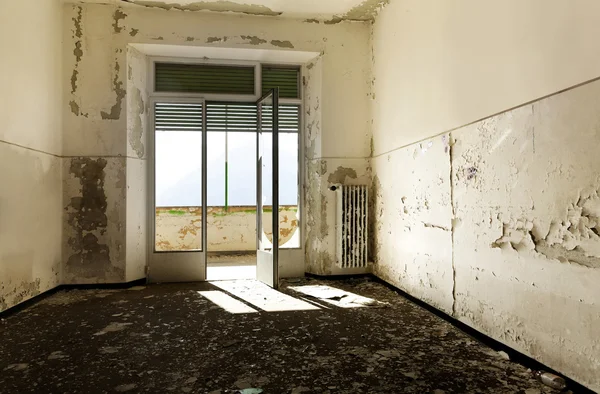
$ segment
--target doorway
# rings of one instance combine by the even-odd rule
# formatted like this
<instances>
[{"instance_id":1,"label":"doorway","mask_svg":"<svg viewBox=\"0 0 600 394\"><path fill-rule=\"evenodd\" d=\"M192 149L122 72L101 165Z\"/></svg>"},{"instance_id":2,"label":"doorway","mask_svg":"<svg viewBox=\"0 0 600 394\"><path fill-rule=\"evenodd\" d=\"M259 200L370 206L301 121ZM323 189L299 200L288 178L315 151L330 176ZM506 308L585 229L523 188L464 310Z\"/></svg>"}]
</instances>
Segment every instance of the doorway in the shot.
<instances>
[{"instance_id":1,"label":"doorway","mask_svg":"<svg viewBox=\"0 0 600 394\"><path fill-rule=\"evenodd\" d=\"M202 94L196 99L168 93L154 96L151 113L153 124L150 163L152 198L151 208L152 236L148 277L152 281L190 281L258 278L273 287L277 286L279 275L279 245L294 251L293 258L298 261L301 254L300 197L300 128L301 100L298 68L233 65L225 67L181 64L175 65L156 62L155 67L155 89L217 89L224 89L223 94ZM245 90L258 92L272 85L258 101L239 95L227 95L228 90L240 90L239 83ZM283 86L286 97L280 101L278 84ZM230 84L237 80L235 88Z\"/></svg>"}]
</instances>

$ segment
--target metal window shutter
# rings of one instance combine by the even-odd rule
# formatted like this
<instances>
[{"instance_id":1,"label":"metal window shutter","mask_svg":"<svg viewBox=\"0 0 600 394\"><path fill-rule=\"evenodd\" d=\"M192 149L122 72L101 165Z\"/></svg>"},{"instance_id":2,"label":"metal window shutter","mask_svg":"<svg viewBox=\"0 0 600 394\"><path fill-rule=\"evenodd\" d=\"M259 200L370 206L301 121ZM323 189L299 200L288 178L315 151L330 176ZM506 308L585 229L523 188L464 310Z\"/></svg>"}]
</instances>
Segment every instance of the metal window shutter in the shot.
<instances>
[{"instance_id":1,"label":"metal window shutter","mask_svg":"<svg viewBox=\"0 0 600 394\"><path fill-rule=\"evenodd\" d=\"M155 103L155 129L162 131L202 131L202 118L203 104L169 103Z\"/></svg>"},{"instance_id":2,"label":"metal window shutter","mask_svg":"<svg viewBox=\"0 0 600 394\"><path fill-rule=\"evenodd\" d=\"M253 66L227 66L171 63L155 63L155 91L161 92L198 93L229 94L242 94L255 95L255 75Z\"/></svg>"},{"instance_id":3,"label":"metal window shutter","mask_svg":"<svg viewBox=\"0 0 600 394\"><path fill-rule=\"evenodd\" d=\"M257 108L255 104L237 103L229 103L207 102L207 131L212 132L220 131L237 132L256 132L257 128ZM279 132L298 132L300 127L300 122L299 118L300 110L298 105L279 105ZM271 115L272 111L272 107L266 106L263 109L263 128L266 132L272 129Z\"/></svg>"},{"instance_id":4,"label":"metal window shutter","mask_svg":"<svg viewBox=\"0 0 600 394\"><path fill-rule=\"evenodd\" d=\"M279 105L279 132L297 133L300 128L300 121L299 117L300 109L299 105L286 105ZM266 132L272 129L272 106L265 106L263 110L263 128Z\"/></svg>"},{"instance_id":5,"label":"metal window shutter","mask_svg":"<svg viewBox=\"0 0 600 394\"><path fill-rule=\"evenodd\" d=\"M266 66L262 66L262 84L263 94L274 88L279 87L279 93L281 98L300 98L299 90L300 76L300 68Z\"/></svg>"},{"instance_id":6,"label":"metal window shutter","mask_svg":"<svg viewBox=\"0 0 600 394\"><path fill-rule=\"evenodd\" d=\"M253 103L229 103L207 102L207 132L255 132L257 128L257 106Z\"/></svg>"}]
</instances>

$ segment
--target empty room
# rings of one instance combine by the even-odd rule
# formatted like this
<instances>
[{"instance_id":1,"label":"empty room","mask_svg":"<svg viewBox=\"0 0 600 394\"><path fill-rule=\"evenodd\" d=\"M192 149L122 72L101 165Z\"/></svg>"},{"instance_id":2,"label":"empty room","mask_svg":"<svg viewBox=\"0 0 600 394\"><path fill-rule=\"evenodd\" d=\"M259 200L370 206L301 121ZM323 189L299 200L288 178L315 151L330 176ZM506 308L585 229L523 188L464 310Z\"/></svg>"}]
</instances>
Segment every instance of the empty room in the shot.
<instances>
[{"instance_id":1,"label":"empty room","mask_svg":"<svg viewBox=\"0 0 600 394\"><path fill-rule=\"evenodd\" d=\"M0 393L293 393L511 393L528 394L600 392L600 45L600 1L586 0L0 0L0 349Z\"/></svg>"}]
</instances>

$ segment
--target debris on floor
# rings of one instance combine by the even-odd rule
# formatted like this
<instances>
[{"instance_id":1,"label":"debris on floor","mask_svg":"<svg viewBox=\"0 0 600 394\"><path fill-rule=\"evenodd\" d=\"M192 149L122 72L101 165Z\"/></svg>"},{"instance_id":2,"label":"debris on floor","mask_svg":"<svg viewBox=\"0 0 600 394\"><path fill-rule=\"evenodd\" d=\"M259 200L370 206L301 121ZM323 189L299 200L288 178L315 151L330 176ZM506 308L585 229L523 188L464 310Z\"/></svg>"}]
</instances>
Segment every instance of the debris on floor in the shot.
<instances>
[{"instance_id":1,"label":"debris on floor","mask_svg":"<svg viewBox=\"0 0 600 394\"><path fill-rule=\"evenodd\" d=\"M283 282L279 292L254 281L240 281L150 285L136 290L80 290L57 293L0 321L0 393L77 393L90 392L252 394L369 393L508 393L547 394L560 392L537 380L530 371L470 337L443 320L380 284L361 279L334 281L299 279ZM228 302L247 307L228 307Z\"/></svg>"}]
</instances>

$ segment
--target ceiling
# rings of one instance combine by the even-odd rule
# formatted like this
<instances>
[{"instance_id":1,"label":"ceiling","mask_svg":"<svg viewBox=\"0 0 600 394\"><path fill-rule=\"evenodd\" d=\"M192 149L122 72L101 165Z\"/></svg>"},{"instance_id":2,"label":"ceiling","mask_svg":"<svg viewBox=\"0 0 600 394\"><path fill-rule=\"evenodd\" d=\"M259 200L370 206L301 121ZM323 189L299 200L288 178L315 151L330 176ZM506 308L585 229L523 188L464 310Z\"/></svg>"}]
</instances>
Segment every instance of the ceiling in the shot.
<instances>
[{"instance_id":1,"label":"ceiling","mask_svg":"<svg viewBox=\"0 0 600 394\"><path fill-rule=\"evenodd\" d=\"M366 21L373 20L379 9L389 2L389 0L205 0L201 1L195 0L72 0L65 0L73 2L85 2L141 6L161 9L206 12L222 12L269 16L277 16L298 19L312 19L331 23L335 23L345 20L359 20Z\"/></svg>"}]
</instances>

